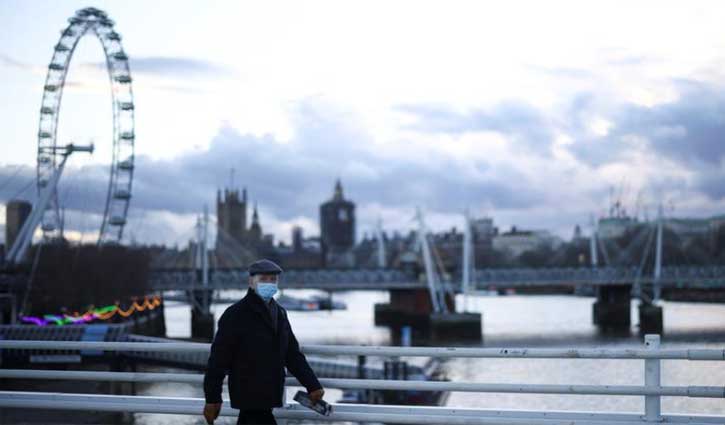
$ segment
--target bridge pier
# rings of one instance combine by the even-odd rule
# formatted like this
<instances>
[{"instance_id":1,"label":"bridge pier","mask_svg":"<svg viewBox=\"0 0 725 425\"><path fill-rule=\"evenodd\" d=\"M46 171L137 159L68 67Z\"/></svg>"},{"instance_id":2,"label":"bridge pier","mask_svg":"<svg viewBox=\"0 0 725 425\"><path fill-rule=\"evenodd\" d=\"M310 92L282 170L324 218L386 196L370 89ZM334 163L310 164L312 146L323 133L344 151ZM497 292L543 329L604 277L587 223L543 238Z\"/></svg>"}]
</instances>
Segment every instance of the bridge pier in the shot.
<instances>
[{"instance_id":1,"label":"bridge pier","mask_svg":"<svg viewBox=\"0 0 725 425\"><path fill-rule=\"evenodd\" d=\"M597 325L600 331L609 332L620 332L629 331L631 324L631 284L614 284L612 285L602 285L597 287L596 294L597 299L594 303L592 312L593 324Z\"/></svg>"},{"instance_id":2,"label":"bridge pier","mask_svg":"<svg viewBox=\"0 0 725 425\"><path fill-rule=\"evenodd\" d=\"M375 304L375 311L374 318L376 326L387 326L393 329L394 340L403 326L410 326L412 330L412 339L417 340L481 340L481 313L455 313L455 300L446 293L445 299L448 309L452 313L434 313L428 289L391 289L390 294L390 302Z\"/></svg>"},{"instance_id":3,"label":"bridge pier","mask_svg":"<svg viewBox=\"0 0 725 425\"><path fill-rule=\"evenodd\" d=\"M13 293L7 292L9 293L0 293L0 325L11 324L15 324L17 315L17 297Z\"/></svg>"},{"instance_id":4,"label":"bridge pier","mask_svg":"<svg viewBox=\"0 0 725 425\"><path fill-rule=\"evenodd\" d=\"M451 312L453 313L435 314L430 314L431 339L435 341L458 340L480 341L482 338L482 313L467 313Z\"/></svg>"},{"instance_id":5,"label":"bridge pier","mask_svg":"<svg viewBox=\"0 0 725 425\"><path fill-rule=\"evenodd\" d=\"M206 341L210 341L214 338L215 324L214 314L209 310L212 300L212 290L195 289L187 292L191 300L191 335L192 339L197 339Z\"/></svg>"},{"instance_id":6,"label":"bridge pier","mask_svg":"<svg viewBox=\"0 0 725 425\"><path fill-rule=\"evenodd\" d=\"M639 333L643 335L646 334L657 334L661 335L663 331L663 308L654 304L646 302L643 302L638 305L639 311Z\"/></svg>"},{"instance_id":7,"label":"bridge pier","mask_svg":"<svg viewBox=\"0 0 725 425\"><path fill-rule=\"evenodd\" d=\"M417 340L426 339L428 332L428 318L432 311L432 307L427 289L395 289L389 291L390 297L390 303L379 303L374 305L374 324L377 326L385 326L391 328L393 339L393 343L400 344L399 337L403 326L410 326L411 330L411 340Z\"/></svg>"},{"instance_id":8,"label":"bridge pier","mask_svg":"<svg viewBox=\"0 0 725 425\"><path fill-rule=\"evenodd\" d=\"M158 311L155 323L154 328L155 335L162 337L167 337L167 331L165 321L165 303L163 299L163 294L161 294L161 304L156 308Z\"/></svg>"}]
</instances>

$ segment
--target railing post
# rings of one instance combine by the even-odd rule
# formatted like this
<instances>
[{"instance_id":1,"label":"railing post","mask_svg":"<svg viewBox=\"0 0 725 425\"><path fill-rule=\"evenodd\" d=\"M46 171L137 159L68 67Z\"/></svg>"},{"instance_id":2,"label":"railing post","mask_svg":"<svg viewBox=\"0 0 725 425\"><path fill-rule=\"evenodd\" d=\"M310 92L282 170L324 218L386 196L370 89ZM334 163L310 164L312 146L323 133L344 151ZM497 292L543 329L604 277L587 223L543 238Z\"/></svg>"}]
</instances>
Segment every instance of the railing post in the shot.
<instances>
[{"instance_id":1,"label":"railing post","mask_svg":"<svg viewBox=\"0 0 725 425\"><path fill-rule=\"evenodd\" d=\"M661 359L645 359L645 387L652 388L660 387L661 383L660 378L660 371ZM645 398L645 421L650 422L662 422L661 411L661 397L658 395L647 395ZM660 345L660 335L656 334L647 334L645 337L645 344L647 349L658 349Z\"/></svg>"}]
</instances>

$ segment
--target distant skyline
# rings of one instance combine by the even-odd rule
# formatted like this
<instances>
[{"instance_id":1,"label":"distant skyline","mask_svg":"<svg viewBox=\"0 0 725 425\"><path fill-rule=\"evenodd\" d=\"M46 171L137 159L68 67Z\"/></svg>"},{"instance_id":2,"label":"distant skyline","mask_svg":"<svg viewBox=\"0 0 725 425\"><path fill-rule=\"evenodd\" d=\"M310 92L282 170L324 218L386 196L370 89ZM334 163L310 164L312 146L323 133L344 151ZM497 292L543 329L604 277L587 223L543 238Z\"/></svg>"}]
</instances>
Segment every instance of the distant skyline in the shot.
<instances>
[{"instance_id":1,"label":"distant skyline","mask_svg":"<svg viewBox=\"0 0 725 425\"><path fill-rule=\"evenodd\" d=\"M90 6L105 10L115 22L130 60L136 106L137 171L126 236L141 242L183 243L205 203L213 211L216 190L230 184L230 169L235 169L235 186L248 188L250 202L258 202L263 231L289 242L292 226L301 225L307 235L318 234L318 205L331 197L335 180L341 178L346 196L357 204L358 236L371 231L380 217L387 231L408 231L417 205L426 210L429 227L439 230L462 226L462 212L468 207L474 216L491 215L500 228L546 229L568 239L577 223L586 231L590 215L606 211L612 189L625 189L624 200L632 210L639 199L652 213L659 199L672 206L669 214L703 217L725 213L725 19L724 2L567 2L340 2L124 1L4 1L0 3L0 91L6 101L0 104L0 204L23 189L34 177L38 116L45 71L60 33L76 10ZM69 217L81 231L92 228L107 181L111 128L110 98L100 43L86 36L72 61L60 118L59 142L97 143L95 155L73 157L63 181Z\"/></svg>"}]
</instances>

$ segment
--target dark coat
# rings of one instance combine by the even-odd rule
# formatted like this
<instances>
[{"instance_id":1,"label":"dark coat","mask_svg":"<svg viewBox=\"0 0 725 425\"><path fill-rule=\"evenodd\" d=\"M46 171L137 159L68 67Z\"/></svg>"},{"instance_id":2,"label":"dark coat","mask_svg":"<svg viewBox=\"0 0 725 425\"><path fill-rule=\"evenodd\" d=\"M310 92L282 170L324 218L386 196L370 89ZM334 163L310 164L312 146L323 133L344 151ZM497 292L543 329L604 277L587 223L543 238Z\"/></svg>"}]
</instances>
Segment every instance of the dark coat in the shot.
<instances>
[{"instance_id":1,"label":"dark coat","mask_svg":"<svg viewBox=\"0 0 725 425\"><path fill-rule=\"evenodd\" d=\"M263 300L250 288L246 296L226 309L218 321L218 328L212 344L206 372L204 378L204 390L206 403L221 403L222 385L225 375L229 374L228 384L232 408L243 409L262 409L282 406L282 395L284 390L285 366L309 392L322 388L314 373L301 352L297 341L292 331L285 309L277 304L277 332L275 332L269 311Z\"/></svg>"}]
</instances>

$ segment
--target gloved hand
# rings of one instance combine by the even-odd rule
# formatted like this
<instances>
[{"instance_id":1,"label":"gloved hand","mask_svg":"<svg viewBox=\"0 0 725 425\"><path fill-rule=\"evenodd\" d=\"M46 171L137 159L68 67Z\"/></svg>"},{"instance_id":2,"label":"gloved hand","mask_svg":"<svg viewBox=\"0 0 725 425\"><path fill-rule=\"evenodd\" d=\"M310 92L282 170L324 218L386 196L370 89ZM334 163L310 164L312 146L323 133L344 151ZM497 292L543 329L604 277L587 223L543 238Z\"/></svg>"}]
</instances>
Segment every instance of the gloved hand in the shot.
<instances>
[{"instance_id":1,"label":"gloved hand","mask_svg":"<svg viewBox=\"0 0 725 425\"><path fill-rule=\"evenodd\" d=\"M219 415L221 409L222 403L206 403L204 409L203 414L206 420L208 425L213 425L214 421Z\"/></svg>"},{"instance_id":2,"label":"gloved hand","mask_svg":"<svg viewBox=\"0 0 725 425\"><path fill-rule=\"evenodd\" d=\"M324 394L324 389L320 388L308 394L313 405L317 404L318 401L321 400Z\"/></svg>"}]
</instances>

